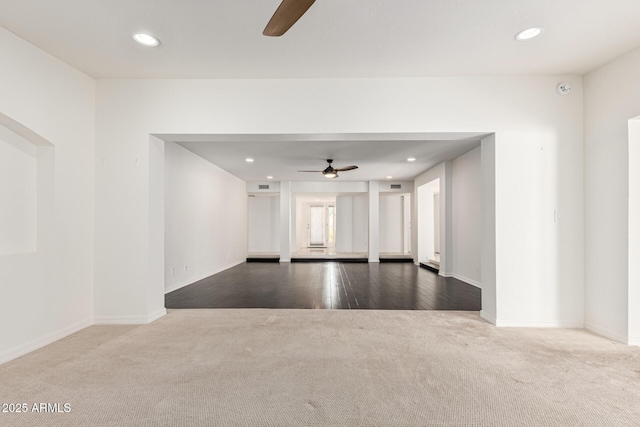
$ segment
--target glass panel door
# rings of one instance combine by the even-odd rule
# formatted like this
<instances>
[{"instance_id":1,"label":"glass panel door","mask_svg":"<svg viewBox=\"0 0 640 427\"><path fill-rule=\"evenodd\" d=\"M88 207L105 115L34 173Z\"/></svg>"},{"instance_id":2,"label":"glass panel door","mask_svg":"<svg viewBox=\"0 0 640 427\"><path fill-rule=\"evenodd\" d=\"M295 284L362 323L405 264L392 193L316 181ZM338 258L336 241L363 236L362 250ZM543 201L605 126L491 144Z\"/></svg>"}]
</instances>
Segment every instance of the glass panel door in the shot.
<instances>
[{"instance_id":1,"label":"glass panel door","mask_svg":"<svg viewBox=\"0 0 640 427\"><path fill-rule=\"evenodd\" d=\"M325 241L325 208L323 205L319 206L315 206L311 205L310 208L309 235L309 246L320 247L326 246Z\"/></svg>"}]
</instances>

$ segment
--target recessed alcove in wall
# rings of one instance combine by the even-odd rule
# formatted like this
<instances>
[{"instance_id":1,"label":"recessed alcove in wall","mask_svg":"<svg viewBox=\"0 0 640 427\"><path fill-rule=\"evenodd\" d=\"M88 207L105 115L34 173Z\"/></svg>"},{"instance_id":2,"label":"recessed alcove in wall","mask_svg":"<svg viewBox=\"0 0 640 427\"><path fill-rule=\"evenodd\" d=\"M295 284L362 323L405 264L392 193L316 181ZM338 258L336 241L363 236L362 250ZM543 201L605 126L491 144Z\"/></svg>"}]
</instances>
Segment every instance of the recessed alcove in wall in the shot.
<instances>
[{"instance_id":1,"label":"recessed alcove in wall","mask_svg":"<svg viewBox=\"0 0 640 427\"><path fill-rule=\"evenodd\" d=\"M0 113L0 205L0 256L36 253L45 233L44 225L52 207L53 187L54 153L52 144L16 121Z\"/></svg>"}]
</instances>

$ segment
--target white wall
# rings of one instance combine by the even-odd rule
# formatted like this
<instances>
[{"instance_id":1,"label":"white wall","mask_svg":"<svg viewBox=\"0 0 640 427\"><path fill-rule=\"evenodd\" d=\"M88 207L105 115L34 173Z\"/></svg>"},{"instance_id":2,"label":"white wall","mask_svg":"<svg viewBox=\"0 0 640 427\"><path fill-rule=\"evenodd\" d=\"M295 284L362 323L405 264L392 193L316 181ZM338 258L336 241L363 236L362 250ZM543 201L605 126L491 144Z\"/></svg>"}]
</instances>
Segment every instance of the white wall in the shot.
<instances>
[{"instance_id":1,"label":"white wall","mask_svg":"<svg viewBox=\"0 0 640 427\"><path fill-rule=\"evenodd\" d=\"M587 328L625 343L630 339L628 302L629 282L629 220L636 220L629 217L630 166L629 159L628 121L640 114L640 48L584 76L585 186L585 321Z\"/></svg>"},{"instance_id":2,"label":"white wall","mask_svg":"<svg viewBox=\"0 0 640 427\"><path fill-rule=\"evenodd\" d=\"M347 196L338 196L336 199L336 243L335 247L337 252L353 252L353 197Z\"/></svg>"},{"instance_id":3,"label":"white wall","mask_svg":"<svg viewBox=\"0 0 640 427\"><path fill-rule=\"evenodd\" d=\"M338 196L336 199L336 252L368 252L368 196Z\"/></svg>"},{"instance_id":4,"label":"white wall","mask_svg":"<svg viewBox=\"0 0 640 427\"><path fill-rule=\"evenodd\" d=\"M279 134L291 133L308 134L427 132L495 132L497 255L497 320L499 324L563 326L583 324L583 248L582 89L580 76L500 76L495 77L448 77L381 79L221 80L103 80L98 82L96 141L96 159L99 165L102 157L122 165L118 170L99 167L96 171L96 311L104 315L149 315L162 307L162 286L149 280L148 236L145 231L152 215L145 200L148 192L149 133ZM559 97L554 88L562 80L573 86L572 95ZM149 301L139 296L138 289L154 288L159 297ZM553 222L553 213L558 208L562 213L562 225ZM125 167L137 157L141 166L137 169Z\"/></svg>"},{"instance_id":5,"label":"white wall","mask_svg":"<svg viewBox=\"0 0 640 427\"><path fill-rule=\"evenodd\" d=\"M369 200L368 196L353 196L352 215L352 252L367 252L369 247Z\"/></svg>"},{"instance_id":6,"label":"white wall","mask_svg":"<svg viewBox=\"0 0 640 427\"><path fill-rule=\"evenodd\" d=\"M247 256L247 199L245 182L173 142L165 142L165 287L167 292L194 282L245 261ZM274 220L280 221L277 213Z\"/></svg>"},{"instance_id":7,"label":"white wall","mask_svg":"<svg viewBox=\"0 0 640 427\"><path fill-rule=\"evenodd\" d=\"M248 251L253 253L258 252L279 252L280 248L280 239L279 220L280 210L279 197L248 197Z\"/></svg>"},{"instance_id":8,"label":"white wall","mask_svg":"<svg viewBox=\"0 0 640 427\"><path fill-rule=\"evenodd\" d=\"M404 201L402 195L389 195L381 193L379 208L380 212L379 220L380 222L379 242L380 252L394 252L399 253L403 252L403 236L404 232L403 223L403 205Z\"/></svg>"},{"instance_id":9,"label":"white wall","mask_svg":"<svg viewBox=\"0 0 640 427\"><path fill-rule=\"evenodd\" d=\"M49 343L89 325L93 322L93 220L95 81L0 27L0 51L2 55L0 70L0 125L20 135L38 147L37 196L37 247L34 253L0 256L0 363Z\"/></svg>"},{"instance_id":10,"label":"white wall","mask_svg":"<svg viewBox=\"0 0 640 427\"><path fill-rule=\"evenodd\" d=\"M452 162L452 246L453 261L452 266L453 276L468 283L480 286L481 279L480 274L482 235L482 184L481 161L481 148L479 147L459 157Z\"/></svg>"}]
</instances>

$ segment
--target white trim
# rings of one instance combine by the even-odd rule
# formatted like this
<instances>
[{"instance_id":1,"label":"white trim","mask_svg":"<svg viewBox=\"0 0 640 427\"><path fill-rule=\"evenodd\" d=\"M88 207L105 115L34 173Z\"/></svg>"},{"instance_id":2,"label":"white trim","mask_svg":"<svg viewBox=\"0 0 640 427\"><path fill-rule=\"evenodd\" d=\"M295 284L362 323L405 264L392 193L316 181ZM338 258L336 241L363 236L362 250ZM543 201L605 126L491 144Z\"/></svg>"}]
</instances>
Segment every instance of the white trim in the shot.
<instances>
[{"instance_id":1,"label":"white trim","mask_svg":"<svg viewBox=\"0 0 640 427\"><path fill-rule=\"evenodd\" d=\"M198 281L211 276L218 273L246 262L246 257L239 261L235 261L211 272L207 273L203 275L197 276L195 278L191 278L183 282L178 283L165 288L165 294L172 292L176 290L194 283Z\"/></svg>"},{"instance_id":2,"label":"white trim","mask_svg":"<svg viewBox=\"0 0 640 427\"><path fill-rule=\"evenodd\" d=\"M482 289L481 283L458 274L453 273L451 276L452 277L471 285L472 285L478 288Z\"/></svg>"},{"instance_id":3,"label":"white trim","mask_svg":"<svg viewBox=\"0 0 640 427\"><path fill-rule=\"evenodd\" d=\"M481 310L480 313L480 317L486 321L494 325L496 324L496 319L483 310Z\"/></svg>"},{"instance_id":4,"label":"white trim","mask_svg":"<svg viewBox=\"0 0 640 427\"><path fill-rule=\"evenodd\" d=\"M380 263L380 262L379 258L368 258L368 262L371 263Z\"/></svg>"},{"instance_id":5,"label":"white trim","mask_svg":"<svg viewBox=\"0 0 640 427\"><path fill-rule=\"evenodd\" d=\"M96 317L94 321L95 325L137 325L148 324L167 314L166 309L162 307L162 309L148 315L126 316L104 316Z\"/></svg>"},{"instance_id":6,"label":"white trim","mask_svg":"<svg viewBox=\"0 0 640 427\"><path fill-rule=\"evenodd\" d=\"M632 346L640 346L640 337L629 337L627 344L627 345Z\"/></svg>"},{"instance_id":7,"label":"white trim","mask_svg":"<svg viewBox=\"0 0 640 427\"><path fill-rule=\"evenodd\" d=\"M164 307L149 315L148 316L149 322L147 323L151 323L158 319L167 315L167 311Z\"/></svg>"},{"instance_id":8,"label":"white trim","mask_svg":"<svg viewBox=\"0 0 640 427\"><path fill-rule=\"evenodd\" d=\"M94 321L90 318L73 324L57 331L50 333L26 343L4 352L0 354L0 365L55 342L88 327L93 325Z\"/></svg>"},{"instance_id":9,"label":"white trim","mask_svg":"<svg viewBox=\"0 0 640 427\"><path fill-rule=\"evenodd\" d=\"M444 272L441 270L440 269L438 275L442 276L443 277L449 278L454 277L453 273L445 272Z\"/></svg>"},{"instance_id":10,"label":"white trim","mask_svg":"<svg viewBox=\"0 0 640 427\"><path fill-rule=\"evenodd\" d=\"M576 329L580 329L584 328L584 323L581 321L566 321L562 320L554 321L533 321L511 320L496 319L496 327L510 327L533 328L557 328Z\"/></svg>"},{"instance_id":11,"label":"white trim","mask_svg":"<svg viewBox=\"0 0 640 427\"><path fill-rule=\"evenodd\" d=\"M628 344L628 340L628 338L613 332L587 323L584 327L587 330L595 334L612 340L624 344ZM629 344L630 345L637 345L635 344Z\"/></svg>"}]
</instances>

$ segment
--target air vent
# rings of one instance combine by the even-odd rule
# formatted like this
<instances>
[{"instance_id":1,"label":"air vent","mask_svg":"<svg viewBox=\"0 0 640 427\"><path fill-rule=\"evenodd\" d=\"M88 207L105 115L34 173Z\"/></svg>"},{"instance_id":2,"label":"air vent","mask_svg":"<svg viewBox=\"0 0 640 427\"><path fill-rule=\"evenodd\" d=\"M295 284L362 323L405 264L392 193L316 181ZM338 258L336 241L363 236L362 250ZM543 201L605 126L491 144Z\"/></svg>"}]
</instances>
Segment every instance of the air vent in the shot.
<instances>
[{"instance_id":1,"label":"air vent","mask_svg":"<svg viewBox=\"0 0 640 427\"><path fill-rule=\"evenodd\" d=\"M271 187L267 184L259 184L258 187L259 190L267 190Z\"/></svg>"},{"instance_id":2,"label":"air vent","mask_svg":"<svg viewBox=\"0 0 640 427\"><path fill-rule=\"evenodd\" d=\"M401 189L401 184L391 184L390 187L392 189Z\"/></svg>"}]
</instances>

